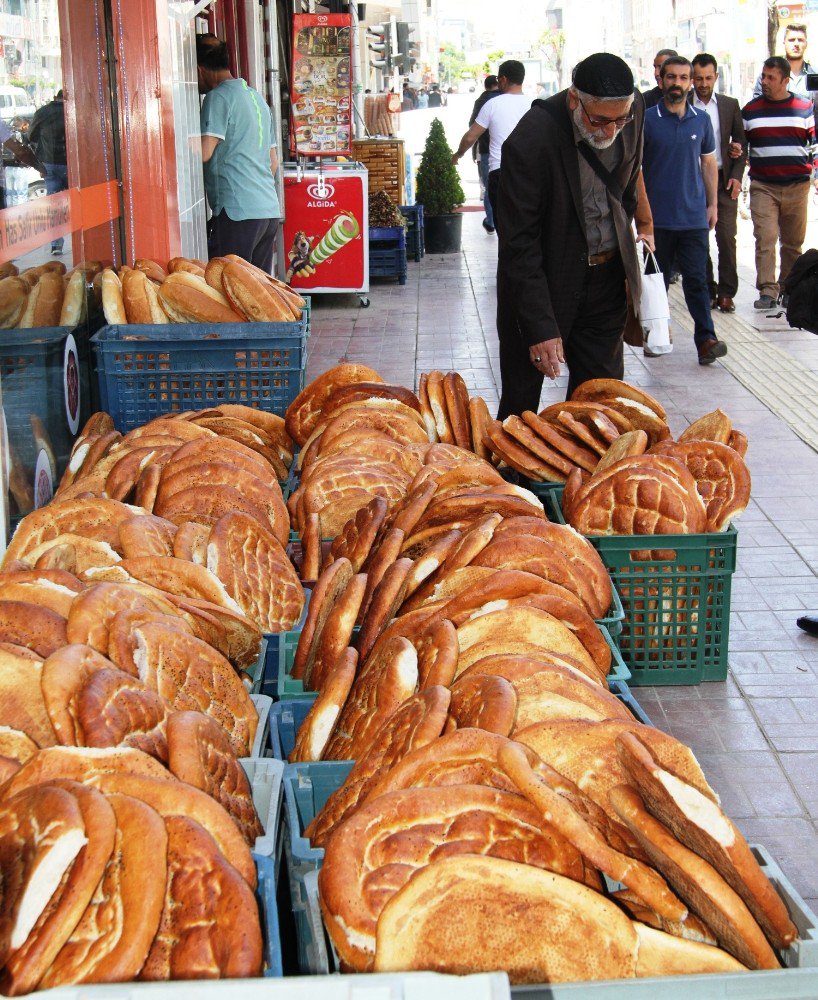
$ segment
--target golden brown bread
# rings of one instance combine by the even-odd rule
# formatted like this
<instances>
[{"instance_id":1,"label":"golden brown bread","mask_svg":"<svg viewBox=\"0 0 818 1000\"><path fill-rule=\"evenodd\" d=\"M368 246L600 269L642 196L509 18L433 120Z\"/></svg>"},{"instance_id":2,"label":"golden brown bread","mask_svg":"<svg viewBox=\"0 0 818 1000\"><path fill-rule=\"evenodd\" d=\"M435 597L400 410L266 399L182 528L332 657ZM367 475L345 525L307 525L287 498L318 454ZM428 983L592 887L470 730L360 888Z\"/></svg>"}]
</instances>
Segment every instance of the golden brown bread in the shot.
<instances>
[{"instance_id":1,"label":"golden brown bread","mask_svg":"<svg viewBox=\"0 0 818 1000\"><path fill-rule=\"evenodd\" d=\"M499 762L520 793L531 802L547 822L579 850L588 862L616 882L622 883L665 919L682 920L687 914L687 909L668 887L663 878L647 865L612 848L596 828L582 817L569 800L556 791L532 768L528 756L519 744L511 743L498 750Z\"/></svg>"},{"instance_id":2,"label":"golden brown bread","mask_svg":"<svg viewBox=\"0 0 818 1000\"><path fill-rule=\"evenodd\" d=\"M322 572L315 585L305 621L298 642L293 660L292 675L294 679L302 679L307 671L311 671L314 658L317 652L323 629L333 608L345 590L353 576L352 566L348 559L341 557L335 561Z\"/></svg>"},{"instance_id":3,"label":"golden brown bread","mask_svg":"<svg viewBox=\"0 0 818 1000\"><path fill-rule=\"evenodd\" d=\"M306 665L303 678L305 689L321 691L329 675L346 648L350 645L356 621L366 586L366 574L358 574L353 576L335 602L327 617L316 644L314 653Z\"/></svg>"},{"instance_id":4,"label":"golden brown bread","mask_svg":"<svg viewBox=\"0 0 818 1000\"><path fill-rule=\"evenodd\" d=\"M206 567L171 556L146 556L137 558L121 560L121 568L133 578L158 590L182 596L188 596L208 601L240 612L243 611L226 590L224 585L218 577Z\"/></svg>"},{"instance_id":5,"label":"golden brown bread","mask_svg":"<svg viewBox=\"0 0 818 1000\"><path fill-rule=\"evenodd\" d=\"M470 450L472 440L469 409L469 393L463 378L458 372L450 372L444 375L443 386L447 417L451 426L455 444L466 450Z\"/></svg>"},{"instance_id":6,"label":"golden brown bread","mask_svg":"<svg viewBox=\"0 0 818 1000\"><path fill-rule=\"evenodd\" d=\"M713 931L722 947L750 969L776 969L781 965L760 928L742 900L710 864L681 844L661 823L648 813L639 794L628 785L619 785L612 788L609 794L612 807L638 840L650 859L653 866L663 874L671 886L690 907Z\"/></svg>"},{"instance_id":7,"label":"golden brown bread","mask_svg":"<svg viewBox=\"0 0 818 1000\"><path fill-rule=\"evenodd\" d=\"M381 972L420 970L461 975L505 969L512 985L582 980L627 978L636 975L639 942L634 925L613 903L580 883L534 866L499 857L473 856L438 859L420 870L387 902L378 919L373 971Z\"/></svg>"},{"instance_id":8,"label":"golden brown bread","mask_svg":"<svg viewBox=\"0 0 818 1000\"><path fill-rule=\"evenodd\" d=\"M517 710L517 699L514 687L505 679L496 675L470 672L468 676L463 676L451 685L452 695L449 714L455 720L458 729L467 728L483 729L507 737L514 729Z\"/></svg>"},{"instance_id":9,"label":"golden brown bread","mask_svg":"<svg viewBox=\"0 0 818 1000\"><path fill-rule=\"evenodd\" d=\"M683 844L710 863L744 901L774 947L779 950L786 949L799 934L791 919L784 903L772 884L762 871L742 834L720 807L694 787L661 767L644 744L632 733L622 733L616 741L619 758L650 812L666 826Z\"/></svg>"},{"instance_id":10,"label":"golden brown bread","mask_svg":"<svg viewBox=\"0 0 818 1000\"><path fill-rule=\"evenodd\" d=\"M66 619L61 615L49 609L27 601L0 599L0 641L13 643L30 649L43 659L66 643Z\"/></svg>"},{"instance_id":11,"label":"golden brown bread","mask_svg":"<svg viewBox=\"0 0 818 1000\"><path fill-rule=\"evenodd\" d=\"M726 444L707 440L689 440L685 442L663 442L655 446L658 453L676 458L685 464L695 481L697 490L704 503L707 515L705 531L722 531L727 529L731 519L741 514L749 503L751 488L750 472L744 460L737 451Z\"/></svg>"},{"instance_id":12,"label":"golden brown bread","mask_svg":"<svg viewBox=\"0 0 818 1000\"><path fill-rule=\"evenodd\" d=\"M320 574L322 561L322 542L320 534L320 519L318 514L313 513L306 516L301 535L301 558L299 566L299 577L303 583L314 583Z\"/></svg>"},{"instance_id":13,"label":"golden brown bread","mask_svg":"<svg viewBox=\"0 0 818 1000\"><path fill-rule=\"evenodd\" d=\"M600 459L594 471L600 473L624 458L634 457L642 454L646 451L648 444L647 434L642 430L633 430L620 435L610 446Z\"/></svg>"},{"instance_id":14,"label":"golden brown bread","mask_svg":"<svg viewBox=\"0 0 818 1000\"><path fill-rule=\"evenodd\" d=\"M168 767L178 779L204 791L221 804L233 819L251 847L264 832L253 802L250 783L221 727L214 720L199 712L186 711L170 713L167 723Z\"/></svg>"},{"instance_id":15,"label":"golden brown bread","mask_svg":"<svg viewBox=\"0 0 818 1000\"><path fill-rule=\"evenodd\" d=\"M405 558L399 558L386 569L380 582L373 591L371 599L362 622L356 645L363 663L366 659L378 637L397 612L403 602L409 573L413 565L412 560Z\"/></svg>"},{"instance_id":16,"label":"golden brown bread","mask_svg":"<svg viewBox=\"0 0 818 1000\"><path fill-rule=\"evenodd\" d=\"M693 440L705 440L728 444L732 431L732 424L729 417L718 407L717 409L702 416L688 426L679 436L678 441L682 443Z\"/></svg>"},{"instance_id":17,"label":"golden brown bread","mask_svg":"<svg viewBox=\"0 0 818 1000\"><path fill-rule=\"evenodd\" d=\"M663 406L652 396L644 390L621 380L606 378L599 378L586 381L576 388L572 395L572 401L587 402L594 402L598 401L606 405L610 399L619 397L637 402L651 410L660 418L665 419L667 415Z\"/></svg>"},{"instance_id":18,"label":"golden brown bread","mask_svg":"<svg viewBox=\"0 0 818 1000\"><path fill-rule=\"evenodd\" d=\"M615 785L628 781L617 754L616 738L624 732L634 733L649 746L656 757L668 771L686 780L714 802L717 797L708 784L691 750L671 736L635 721L609 720L594 723L584 720L560 720L533 725L517 733L515 738L528 746L557 771L573 782L604 811L613 814L607 795Z\"/></svg>"},{"instance_id":19,"label":"golden brown bread","mask_svg":"<svg viewBox=\"0 0 818 1000\"><path fill-rule=\"evenodd\" d=\"M152 259L146 258L137 258L134 262L134 269L144 272L151 281L160 284L167 278L167 272L162 266Z\"/></svg>"},{"instance_id":20,"label":"golden brown bread","mask_svg":"<svg viewBox=\"0 0 818 1000\"><path fill-rule=\"evenodd\" d=\"M304 831L314 846L323 846L332 830L368 798L371 789L385 771L413 750L435 741L443 730L450 701L450 691L440 686L425 689L403 703L387 720L372 740L369 751L356 762L343 785L328 798L324 806Z\"/></svg>"},{"instance_id":21,"label":"golden brown bread","mask_svg":"<svg viewBox=\"0 0 818 1000\"><path fill-rule=\"evenodd\" d=\"M19 277L10 275L0 279L0 328L8 329L17 327L26 307L28 295L28 285Z\"/></svg>"},{"instance_id":22,"label":"golden brown bread","mask_svg":"<svg viewBox=\"0 0 818 1000\"><path fill-rule=\"evenodd\" d=\"M420 690L433 685L450 686L456 674L459 653L456 630L452 622L445 619L432 621L413 641L418 656L418 686Z\"/></svg>"},{"instance_id":23,"label":"golden brown bread","mask_svg":"<svg viewBox=\"0 0 818 1000\"><path fill-rule=\"evenodd\" d=\"M439 441L436 424L435 417L429 401L428 386L428 376L425 372L420 374L418 382L418 398L421 412L430 442L435 442Z\"/></svg>"},{"instance_id":24,"label":"golden brown bread","mask_svg":"<svg viewBox=\"0 0 818 1000\"><path fill-rule=\"evenodd\" d=\"M425 386L429 407L435 426L435 437L430 436L430 440L436 440L446 444L455 444L454 434L446 405L444 382L445 377L441 371L433 371L428 373Z\"/></svg>"},{"instance_id":25,"label":"golden brown bread","mask_svg":"<svg viewBox=\"0 0 818 1000\"><path fill-rule=\"evenodd\" d=\"M746 455L749 444L747 436L739 430L733 429L727 444L736 451L742 458Z\"/></svg>"},{"instance_id":26,"label":"golden brown bread","mask_svg":"<svg viewBox=\"0 0 818 1000\"><path fill-rule=\"evenodd\" d=\"M375 497L353 517L347 523L341 532L333 541L330 551L330 557L334 559L345 557L349 559L356 573L360 571L371 551L380 529L387 515L388 505L383 497Z\"/></svg>"},{"instance_id":27,"label":"golden brown bread","mask_svg":"<svg viewBox=\"0 0 818 1000\"><path fill-rule=\"evenodd\" d=\"M222 284L225 294L235 310L245 316L252 322L291 322L293 318L292 313L285 301L269 283L264 282L251 271L231 261L224 266L221 275Z\"/></svg>"},{"instance_id":28,"label":"golden brown bread","mask_svg":"<svg viewBox=\"0 0 818 1000\"><path fill-rule=\"evenodd\" d=\"M334 732L339 715L345 703L355 678L358 659L357 650L349 646L337 661L329 673L323 686L298 731L294 747L288 758L290 763L321 760L327 745Z\"/></svg>"},{"instance_id":29,"label":"golden brown bread","mask_svg":"<svg viewBox=\"0 0 818 1000\"><path fill-rule=\"evenodd\" d=\"M688 939L636 922L634 926L639 941L636 973L637 977L670 976L697 974L746 972L748 967L734 959L728 952L709 944Z\"/></svg>"},{"instance_id":30,"label":"golden brown bread","mask_svg":"<svg viewBox=\"0 0 818 1000\"><path fill-rule=\"evenodd\" d=\"M170 522L150 514L139 514L123 520L119 526L120 547L124 558L138 558L148 556L174 556L174 543L177 532L177 527Z\"/></svg>"},{"instance_id":31,"label":"golden brown bread","mask_svg":"<svg viewBox=\"0 0 818 1000\"><path fill-rule=\"evenodd\" d=\"M108 653L110 624L115 615L125 610L147 610L174 617L177 613L175 606L162 592L141 584L98 583L87 589L74 600L68 620L66 634L68 643L88 644L104 655Z\"/></svg>"},{"instance_id":32,"label":"golden brown bread","mask_svg":"<svg viewBox=\"0 0 818 1000\"><path fill-rule=\"evenodd\" d=\"M519 795L481 786L465 785L402 789L371 799L335 831L326 844L324 862L319 875L319 898L327 929L344 965L359 972L373 969L377 920L389 898L407 882L412 873L442 855L483 853L551 870L581 882L587 879L592 886L599 885L597 874L586 866L578 852L552 828L546 826L534 807Z\"/></svg>"},{"instance_id":33,"label":"golden brown bread","mask_svg":"<svg viewBox=\"0 0 818 1000\"><path fill-rule=\"evenodd\" d=\"M148 755L132 748L83 748L55 746L41 750L22 767L4 789L5 796L10 796L29 788L59 780L69 780L93 785L101 776L123 774L154 779L161 784L174 781L173 777L163 765Z\"/></svg>"},{"instance_id":34,"label":"golden brown bread","mask_svg":"<svg viewBox=\"0 0 818 1000\"><path fill-rule=\"evenodd\" d=\"M88 311L88 303L85 280L85 275L80 271L75 271L68 280L62 302L58 326L76 326L84 320Z\"/></svg>"},{"instance_id":35,"label":"golden brown bread","mask_svg":"<svg viewBox=\"0 0 818 1000\"><path fill-rule=\"evenodd\" d=\"M492 451L503 463L536 481L551 481L564 482L567 474L519 443L512 435L507 432L499 421L494 421L487 426L485 431L488 444Z\"/></svg>"},{"instance_id":36,"label":"golden brown bread","mask_svg":"<svg viewBox=\"0 0 818 1000\"><path fill-rule=\"evenodd\" d=\"M251 888L223 855L210 833L196 821L183 815L165 816L168 839L168 872L164 906L158 930L140 975L143 980L250 977L259 975L262 968L262 938L257 904ZM206 873L210 892L197 891L190 878L191 870Z\"/></svg>"},{"instance_id":37,"label":"golden brown bread","mask_svg":"<svg viewBox=\"0 0 818 1000\"><path fill-rule=\"evenodd\" d=\"M29 294L25 310L20 320L20 328L47 327L58 326L64 297L64 284L62 276L55 272L45 272L39 279Z\"/></svg>"},{"instance_id":38,"label":"golden brown bread","mask_svg":"<svg viewBox=\"0 0 818 1000\"><path fill-rule=\"evenodd\" d=\"M6 995L27 993L34 989L71 934L91 900L114 848L116 831L116 822L113 810L104 796L94 789L72 782L60 782L60 789L73 798L79 810L86 843L76 856L66 877L58 886L47 907L28 934L24 935L19 925L14 929L21 939L17 944L13 935L11 954L7 956L0 978L0 987ZM48 818L48 825L59 822L58 815ZM30 903L24 915L30 913Z\"/></svg>"},{"instance_id":39,"label":"golden brown bread","mask_svg":"<svg viewBox=\"0 0 818 1000\"><path fill-rule=\"evenodd\" d=\"M469 400L469 412L471 431L471 450L478 456L486 461L491 461L491 451L486 442L486 429L491 419L486 403L481 396L472 396Z\"/></svg>"},{"instance_id":40,"label":"golden brown bread","mask_svg":"<svg viewBox=\"0 0 818 1000\"><path fill-rule=\"evenodd\" d=\"M291 629L300 618L304 604L304 592L293 566L276 537L252 518L240 512L232 512L221 517L212 528L207 545L207 567L211 574L220 580L235 606L264 632L279 632Z\"/></svg>"},{"instance_id":41,"label":"golden brown bread","mask_svg":"<svg viewBox=\"0 0 818 1000\"><path fill-rule=\"evenodd\" d=\"M32 758L38 751L38 746L25 732L3 725L0 729L0 755L7 760L13 760L21 764Z\"/></svg>"},{"instance_id":42,"label":"golden brown bread","mask_svg":"<svg viewBox=\"0 0 818 1000\"><path fill-rule=\"evenodd\" d=\"M364 365L350 364L341 364L329 370L310 382L298 395L289 406L285 415L286 428L292 439L300 445L304 445L319 419L323 403L339 386L360 382L382 382L381 377L372 369Z\"/></svg>"},{"instance_id":43,"label":"golden brown bread","mask_svg":"<svg viewBox=\"0 0 818 1000\"><path fill-rule=\"evenodd\" d=\"M189 323L235 323L244 321L244 314L236 310L225 297L207 285L203 277L187 271L176 271L168 276L158 290L159 303L172 322Z\"/></svg>"},{"instance_id":44,"label":"golden brown bread","mask_svg":"<svg viewBox=\"0 0 818 1000\"><path fill-rule=\"evenodd\" d=\"M41 989L79 983L124 981L136 977L144 962L158 927L163 906L167 869L167 836L164 823L156 811L134 797L112 794L106 798L113 809L116 823L116 836L114 847L96 891L76 927L39 983Z\"/></svg>"},{"instance_id":45,"label":"golden brown bread","mask_svg":"<svg viewBox=\"0 0 818 1000\"><path fill-rule=\"evenodd\" d=\"M324 760L358 760L365 757L378 731L396 710L416 692L418 681L417 653L413 645L405 638L396 636L383 645L379 651L364 662L347 697L333 734L324 751Z\"/></svg>"},{"instance_id":46,"label":"golden brown bread","mask_svg":"<svg viewBox=\"0 0 818 1000\"><path fill-rule=\"evenodd\" d=\"M184 273L191 274L203 277L205 269L205 262L197 259L187 258L180 255L169 260L167 268L168 274L179 273Z\"/></svg>"},{"instance_id":47,"label":"golden brown bread","mask_svg":"<svg viewBox=\"0 0 818 1000\"><path fill-rule=\"evenodd\" d=\"M125 311L122 295L121 280L111 268L104 268L101 277L101 288L103 312L107 323L113 325L128 324L127 315Z\"/></svg>"}]
</instances>

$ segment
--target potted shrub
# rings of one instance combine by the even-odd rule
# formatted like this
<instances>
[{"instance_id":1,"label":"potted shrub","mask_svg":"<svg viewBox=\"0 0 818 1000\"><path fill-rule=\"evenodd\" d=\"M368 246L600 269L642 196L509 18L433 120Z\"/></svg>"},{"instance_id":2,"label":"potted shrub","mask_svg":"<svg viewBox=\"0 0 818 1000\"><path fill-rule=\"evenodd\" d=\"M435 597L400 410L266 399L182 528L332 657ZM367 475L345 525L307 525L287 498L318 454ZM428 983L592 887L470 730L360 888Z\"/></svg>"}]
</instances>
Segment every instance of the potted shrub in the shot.
<instances>
[{"instance_id":1,"label":"potted shrub","mask_svg":"<svg viewBox=\"0 0 818 1000\"><path fill-rule=\"evenodd\" d=\"M424 228L426 253L459 253L461 243L462 215L455 210L466 200L457 170L452 161L452 151L447 141L441 120L436 117L432 123L416 179L416 201L424 206Z\"/></svg>"}]
</instances>

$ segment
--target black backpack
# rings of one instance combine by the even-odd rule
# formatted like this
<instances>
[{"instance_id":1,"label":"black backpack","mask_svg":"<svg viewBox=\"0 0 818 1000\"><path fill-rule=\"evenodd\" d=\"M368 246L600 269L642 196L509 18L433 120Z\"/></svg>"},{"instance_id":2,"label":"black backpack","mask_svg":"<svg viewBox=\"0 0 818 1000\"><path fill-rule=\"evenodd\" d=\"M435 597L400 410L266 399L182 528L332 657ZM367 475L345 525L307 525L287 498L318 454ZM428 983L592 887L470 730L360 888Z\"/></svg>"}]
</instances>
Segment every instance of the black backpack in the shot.
<instances>
[{"instance_id":1,"label":"black backpack","mask_svg":"<svg viewBox=\"0 0 818 1000\"><path fill-rule=\"evenodd\" d=\"M818 335L818 250L810 249L801 255L795 262L784 284L784 291L787 296L786 318L790 326L803 329Z\"/></svg>"}]
</instances>

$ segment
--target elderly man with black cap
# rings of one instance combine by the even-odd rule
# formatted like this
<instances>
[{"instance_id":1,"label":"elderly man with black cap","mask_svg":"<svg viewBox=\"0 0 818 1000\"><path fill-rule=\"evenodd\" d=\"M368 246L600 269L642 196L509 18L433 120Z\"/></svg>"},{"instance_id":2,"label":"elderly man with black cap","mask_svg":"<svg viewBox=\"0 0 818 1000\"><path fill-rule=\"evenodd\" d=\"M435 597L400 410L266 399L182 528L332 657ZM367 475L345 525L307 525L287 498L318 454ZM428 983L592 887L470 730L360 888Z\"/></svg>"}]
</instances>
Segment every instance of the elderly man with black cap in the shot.
<instances>
[{"instance_id":1,"label":"elderly man with black cap","mask_svg":"<svg viewBox=\"0 0 818 1000\"><path fill-rule=\"evenodd\" d=\"M598 52L577 64L571 87L550 98L536 101L504 144L499 206L503 224L500 235L497 289L502 391L498 417L538 409L543 377L557 378L565 361L569 372L568 396L578 384L596 377L623 378L623 333L626 317L626 279L635 302L639 301L640 269L631 224L639 201L640 207L637 238L652 247L652 227L641 178L644 106L627 65L616 55Z\"/></svg>"}]
</instances>

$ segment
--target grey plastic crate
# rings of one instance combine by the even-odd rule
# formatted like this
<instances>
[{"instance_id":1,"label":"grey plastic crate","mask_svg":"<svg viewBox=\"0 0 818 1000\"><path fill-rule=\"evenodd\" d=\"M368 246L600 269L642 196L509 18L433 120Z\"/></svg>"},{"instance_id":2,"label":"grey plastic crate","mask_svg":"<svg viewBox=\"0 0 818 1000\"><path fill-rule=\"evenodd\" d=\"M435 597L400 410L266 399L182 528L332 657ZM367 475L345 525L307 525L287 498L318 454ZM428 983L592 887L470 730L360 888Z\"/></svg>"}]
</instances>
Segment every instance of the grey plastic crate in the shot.
<instances>
[{"instance_id":1,"label":"grey plastic crate","mask_svg":"<svg viewBox=\"0 0 818 1000\"><path fill-rule=\"evenodd\" d=\"M259 720L251 752L251 757L265 757L269 746L269 718L272 700L268 695L250 694L259 716Z\"/></svg>"}]
</instances>

